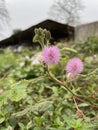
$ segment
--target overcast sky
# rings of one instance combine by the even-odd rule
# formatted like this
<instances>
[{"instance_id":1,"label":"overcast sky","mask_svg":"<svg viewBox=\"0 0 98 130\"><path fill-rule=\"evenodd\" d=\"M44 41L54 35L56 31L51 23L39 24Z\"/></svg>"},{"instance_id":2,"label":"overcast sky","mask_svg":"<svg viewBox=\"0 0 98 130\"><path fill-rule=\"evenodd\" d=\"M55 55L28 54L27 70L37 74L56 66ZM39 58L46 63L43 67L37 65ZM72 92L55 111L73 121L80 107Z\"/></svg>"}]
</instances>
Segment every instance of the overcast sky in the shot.
<instances>
[{"instance_id":1,"label":"overcast sky","mask_svg":"<svg viewBox=\"0 0 98 130\"><path fill-rule=\"evenodd\" d=\"M15 29L13 28L17 29L15 28L25 29L47 18L48 17L47 13L48 14L49 9L52 4L54 0L6 0L6 5L10 15L11 19L11 25L10 30ZM98 21L98 0L82 0L84 1L85 9L81 15L81 22L84 23L94 21Z\"/></svg>"}]
</instances>

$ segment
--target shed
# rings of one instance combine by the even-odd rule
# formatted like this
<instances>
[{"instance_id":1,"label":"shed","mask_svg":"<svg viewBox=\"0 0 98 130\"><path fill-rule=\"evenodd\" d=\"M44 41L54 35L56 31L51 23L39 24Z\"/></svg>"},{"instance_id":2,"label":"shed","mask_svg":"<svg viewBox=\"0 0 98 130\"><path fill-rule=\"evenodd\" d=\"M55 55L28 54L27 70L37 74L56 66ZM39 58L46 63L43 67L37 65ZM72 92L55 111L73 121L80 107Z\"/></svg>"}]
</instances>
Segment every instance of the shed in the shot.
<instances>
[{"instance_id":1,"label":"shed","mask_svg":"<svg viewBox=\"0 0 98 130\"><path fill-rule=\"evenodd\" d=\"M57 40L61 38L63 38L67 40L75 39L74 38L74 27L70 26L66 24L64 24L51 20L47 19L47 20L41 22L25 30L21 31L16 34L14 34L10 37L1 41L0 42L0 47L4 47L3 48L10 46L17 45L24 45L22 44L31 45L36 45L32 43L32 39L35 34L34 33L35 28L39 28L40 27L44 29L44 28L50 31L51 33L52 39Z\"/></svg>"}]
</instances>

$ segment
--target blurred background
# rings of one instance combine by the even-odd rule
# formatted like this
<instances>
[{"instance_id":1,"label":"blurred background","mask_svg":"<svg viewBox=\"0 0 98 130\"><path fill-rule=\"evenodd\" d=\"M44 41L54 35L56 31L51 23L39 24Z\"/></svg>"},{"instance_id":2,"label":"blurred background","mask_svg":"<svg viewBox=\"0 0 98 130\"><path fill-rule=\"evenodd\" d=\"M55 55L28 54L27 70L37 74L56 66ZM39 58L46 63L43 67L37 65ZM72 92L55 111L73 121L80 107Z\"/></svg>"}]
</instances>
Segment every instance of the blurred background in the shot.
<instances>
[{"instance_id":1,"label":"blurred background","mask_svg":"<svg viewBox=\"0 0 98 130\"><path fill-rule=\"evenodd\" d=\"M0 0L1 5L0 10L2 10L2 6L5 10L5 13L0 13L2 14L0 15L6 18L2 18L1 23L1 32L0 30L1 35L0 39L3 39L13 34L13 30L15 29L19 29L23 30L40 22L46 19L52 19L61 22L65 24L69 22L70 22L72 26L72 23L74 23L74 25L86 23L92 22L98 20L98 13L97 15L98 9L98 1L96 0L91 0L87 1L83 0L69 0L71 1L65 0L26 0ZM71 15L71 17L69 16L70 12L72 12ZM68 18L70 19L68 22ZM63 8L62 6L63 4ZM67 11L66 9L67 7ZM4 10L2 11L4 12ZM71 23L70 21L71 19ZM3 21L3 25L2 23ZM7 22L4 22L5 21Z\"/></svg>"}]
</instances>

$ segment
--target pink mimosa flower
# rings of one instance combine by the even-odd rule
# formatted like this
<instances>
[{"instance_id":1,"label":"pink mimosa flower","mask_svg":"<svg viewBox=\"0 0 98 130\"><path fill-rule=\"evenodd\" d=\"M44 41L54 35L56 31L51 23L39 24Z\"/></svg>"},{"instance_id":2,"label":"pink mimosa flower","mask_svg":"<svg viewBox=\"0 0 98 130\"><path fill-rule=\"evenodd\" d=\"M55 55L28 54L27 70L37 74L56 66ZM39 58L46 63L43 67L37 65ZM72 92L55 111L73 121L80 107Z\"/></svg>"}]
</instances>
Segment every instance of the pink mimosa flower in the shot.
<instances>
[{"instance_id":1,"label":"pink mimosa flower","mask_svg":"<svg viewBox=\"0 0 98 130\"><path fill-rule=\"evenodd\" d=\"M71 58L67 64L66 69L67 73L71 73L75 75L81 73L83 69L83 65L82 61L78 58L72 58L72 60Z\"/></svg>"},{"instance_id":2,"label":"pink mimosa flower","mask_svg":"<svg viewBox=\"0 0 98 130\"><path fill-rule=\"evenodd\" d=\"M43 61L48 65L50 65L58 63L58 62L60 58L60 53L59 49L55 46L45 46L42 52Z\"/></svg>"}]
</instances>

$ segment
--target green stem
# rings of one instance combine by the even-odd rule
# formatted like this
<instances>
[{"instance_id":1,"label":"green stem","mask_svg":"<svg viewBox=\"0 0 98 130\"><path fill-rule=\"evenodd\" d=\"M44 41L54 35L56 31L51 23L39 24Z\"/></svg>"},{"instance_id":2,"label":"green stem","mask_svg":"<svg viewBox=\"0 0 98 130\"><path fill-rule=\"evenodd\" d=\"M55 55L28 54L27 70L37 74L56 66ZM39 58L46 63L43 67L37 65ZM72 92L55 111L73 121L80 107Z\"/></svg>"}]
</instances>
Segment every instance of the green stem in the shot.
<instances>
[{"instance_id":1,"label":"green stem","mask_svg":"<svg viewBox=\"0 0 98 130\"><path fill-rule=\"evenodd\" d=\"M94 108L94 107L98 109L98 108L97 104L90 102L84 100L86 99L90 96L88 94L87 96L76 94L74 92L73 93L69 87L68 88L66 84L68 83L64 82L63 82L57 79L54 74L51 73L48 66L46 65L48 75L55 81L61 85L65 87L62 89L66 88L65 89L72 94L74 98L76 98L81 101L83 102L87 102L86 103Z\"/></svg>"},{"instance_id":2,"label":"green stem","mask_svg":"<svg viewBox=\"0 0 98 130\"><path fill-rule=\"evenodd\" d=\"M58 83L66 88L66 90L70 92L73 96L76 96L76 94L74 94L71 90L71 89L66 86L66 82L63 82L57 79L54 75L55 74L53 74L49 71L49 67L47 65L47 71L49 76Z\"/></svg>"},{"instance_id":3,"label":"green stem","mask_svg":"<svg viewBox=\"0 0 98 130\"><path fill-rule=\"evenodd\" d=\"M98 68L95 69L95 70L85 75L80 74L80 76L84 77L89 76L93 74L98 71Z\"/></svg>"}]
</instances>

